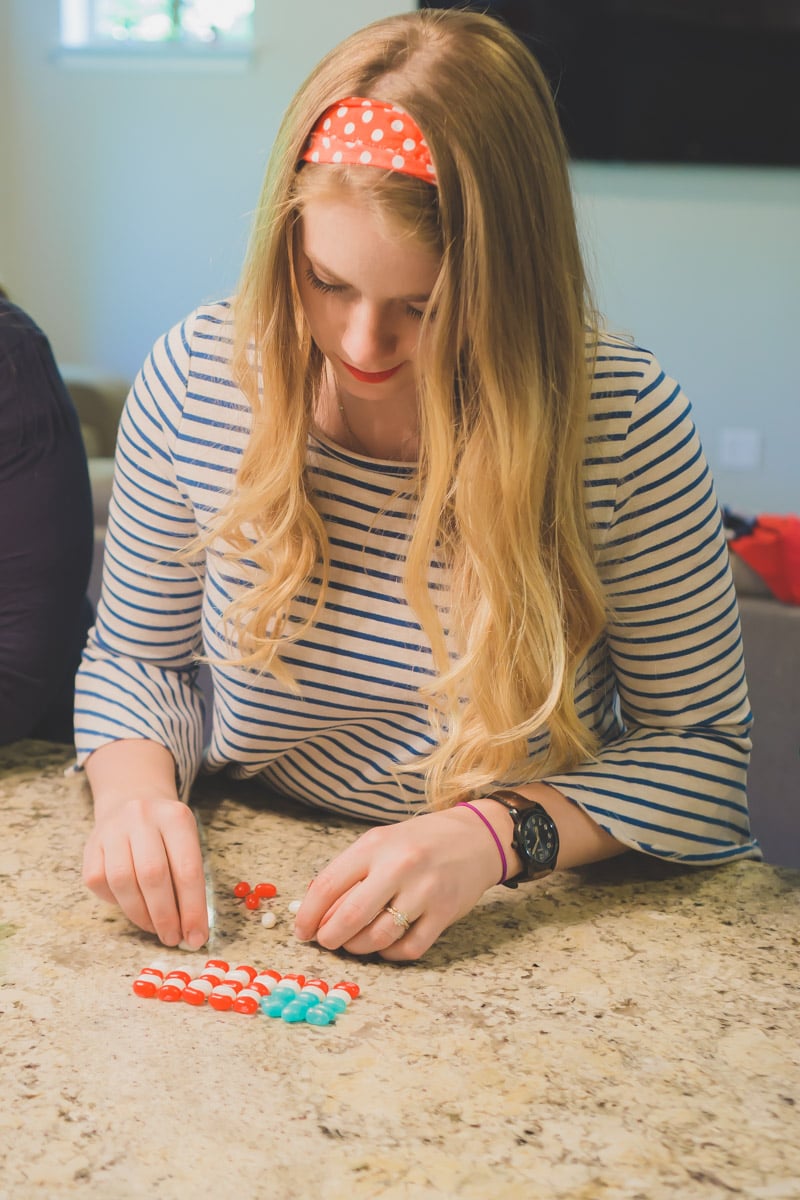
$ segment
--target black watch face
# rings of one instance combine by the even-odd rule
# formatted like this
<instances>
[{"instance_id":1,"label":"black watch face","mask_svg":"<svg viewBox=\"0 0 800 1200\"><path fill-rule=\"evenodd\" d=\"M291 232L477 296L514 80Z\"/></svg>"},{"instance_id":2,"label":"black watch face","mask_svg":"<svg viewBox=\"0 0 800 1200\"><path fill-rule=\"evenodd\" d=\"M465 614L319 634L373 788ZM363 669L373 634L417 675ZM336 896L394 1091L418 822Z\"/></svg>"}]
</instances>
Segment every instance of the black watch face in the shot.
<instances>
[{"instance_id":1,"label":"black watch face","mask_svg":"<svg viewBox=\"0 0 800 1200\"><path fill-rule=\"evenodd\" d=\"M546 813L533 810L525 814L520 826L518 834L524 857L531 863L547 868L554 868L558 849L558 838L554 823Z\"/></svg>"}]
</instances>

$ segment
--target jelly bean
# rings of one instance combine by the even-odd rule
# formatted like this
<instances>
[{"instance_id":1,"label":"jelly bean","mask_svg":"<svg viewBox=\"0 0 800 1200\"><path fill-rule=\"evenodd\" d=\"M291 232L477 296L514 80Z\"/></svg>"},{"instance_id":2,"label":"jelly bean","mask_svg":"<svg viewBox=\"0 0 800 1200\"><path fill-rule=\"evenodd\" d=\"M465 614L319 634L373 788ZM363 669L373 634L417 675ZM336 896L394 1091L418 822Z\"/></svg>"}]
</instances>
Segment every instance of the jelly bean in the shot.
<instances>
[{"instance_id":1,"label":"jelly bean","mask_svg":"<svg viewBox=\"0 0 800 1200\"><path fill-rule=\"evenodd\" d=\"M237 996L232 1006L232 1011L239 1013L244 1013L250 1015L258 1011L260 1000L261 998L257 992L251 989L244 989Z\"/></svg>"},{"instance_id":2,"label":"jelly bean","mask_svg":"<svg viewBox=\"0 0 800 1200\"><path fill-rule=\"evenodd\" d=\"M287 1006L288 1000L276 999L273 994L272 996L262 998L259 1006L261 1010L266 1016L276 1018L281 1016L283 1009Z\"/></svg>"},{"instance_id":3,"label":"jelly bean","mask_svg":"<svg viewBox=\"0 0 800 1200\"><path fill-rule=\"evenodd\" d=\"M227 984L223 984L214 988L211 993L208 1001L210 1006L218 1011L227 1011L231 1008L238 993L241 989L241 984L237 987Z\"/></svg>"},{"instance_id":4,"label":"jelly bean","mask_svg":"<svg viewBox=\"0 0 800 1200\"><path fill-rule=\"evenodd\" d=\"M157 998L162 1001L173 1002L179 1000L183 991L191 981L191 977L188 972L177 970L166 973L163 982L157 993Z\"/></svg>"},{"instance_id":5,"label":"jelly bean","mask_svg":"<svg viewBox=\"0 0 800 1200\"><path fill-rule=\"evenodd\" d=\"M300 993L301 997L307 996L312 997L317 1001L322 1001L326 996L326 991L316 986L306 984Z\"/></svg>"},{"instance_id":6,"label":"jelly bean","mask_svg":"<svg viewBox=\"0 0 800 1200\"><path fill-rule=\"evenodd\" d=\"M189 983L182 994L182 1000L196 1006L200 1006L204 1004L214 988L215 983L208 979L199 977Z\"/></svg>"},{"instance_id":7,"label":"jelly bean","mask_svg":"<svg viewBox=\"0 0 800 1200\"><path fill-rule=\"evenodd\" d=\"M353 1000L360 994L360 987L356 983L345 981L335 983L334 988L342 989L348 993Z\"/></svg>"},{"instance_id":8,"label":"jelly bean","mask_svg":"<svg viewBox=\"0 0 800 1200\"><path fill-rule=\"evenodd\" d=\"M144 968L134 982L132 986L134 993L143 998L154 998L163 981L163 972L156 968Z\"/></svg>"},{"instance_id":9,"label":"jelly bean","mask_svg":"<svg viewBox=\"0 0 800 1200\"><path fill-rule=\"evenodd\" d=\"M309 1007L301 1002L293 1001L286 1005L281 1012L281 1018L288 1023L298 1023L304 1021Z\"/></svg>"},{"instance_id":10,"label":"jelly bean","mask_svg":"<svg viewBox=\"0 0 800 1200\"><path fill-rule=\"evenodd\" d=\"M280 976L278 972L267 970L258 973L252 981L250 986L262 986L271 992L280 981Z\"/></svg>"},{"instance_id":11,"label":"jelly bean","mask_svg":"<svg viewBox=\"0 0 800 1200\"><path fill-rule=\"evenodd\" d=\"M313 986L321 989L326 995L330 989L328 983L324 980L320 978L305 979L305 987L307 988Z\"/></svg>"},{"instance_id":12,"label":"jelly bean","mask_svg":"<svg viewBox=\"0 0 800 1200\"><path fill-rule=\"evenodd\" d=\"M316 1005L308 1010L306 1014L306 1021L308 1024L321 1026L334 1023L336 1019L336 1013L329 1010L323 1005Z\"/></svg>"},{"instance_id":13,"label":"jelly bean","mask_svg":"<svg viewBox=\"0 0 800 1200\"><path fill-rule=\"evenodd\" d=\"M292 981L296 982L299 988L303 987L305 983L305 976L297 973L286 973L281 978L281 983Z\"/></svg>"}]
</instances>

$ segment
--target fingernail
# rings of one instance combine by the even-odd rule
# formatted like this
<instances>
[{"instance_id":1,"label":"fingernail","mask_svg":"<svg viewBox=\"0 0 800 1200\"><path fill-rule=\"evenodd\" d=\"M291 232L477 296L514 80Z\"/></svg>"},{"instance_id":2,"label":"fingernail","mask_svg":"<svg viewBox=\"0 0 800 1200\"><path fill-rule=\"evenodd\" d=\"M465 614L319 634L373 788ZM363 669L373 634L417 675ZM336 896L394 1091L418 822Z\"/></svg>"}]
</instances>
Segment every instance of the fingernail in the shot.
<instances>
[{"instance_id":1,"label":"fingernail","mask_svg":"<svg viewBox=\"0 0 800 1200\"><path fill-rule=\"evenodd\" d=\"M191 949L196 950L202 947L206 942L207 938L200 930L191 930L186 936L185 940L187 944Z\"/></svg>"}]
</instances>

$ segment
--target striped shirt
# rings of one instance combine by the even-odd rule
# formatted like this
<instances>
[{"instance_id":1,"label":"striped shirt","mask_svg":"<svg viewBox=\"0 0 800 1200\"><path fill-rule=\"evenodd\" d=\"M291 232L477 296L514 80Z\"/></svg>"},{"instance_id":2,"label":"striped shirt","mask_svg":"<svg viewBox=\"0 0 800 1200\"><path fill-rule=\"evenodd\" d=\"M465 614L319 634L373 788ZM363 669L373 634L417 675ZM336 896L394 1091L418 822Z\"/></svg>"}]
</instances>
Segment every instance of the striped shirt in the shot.
<instances>
[{"instance_id":1,"label":"striped shirt","mask_svg":"<svg viewBox=\"0 0 800 1200\"><path fill-rule=\"evenodd\" d=\"M401 576L414 510L403 489L415 468L356 455L315 434L309 439L306 478L330 540L330 582L324 607L312 627L282 654L297 685L292 692L268 674L230 665L220 617L247 582L212 547L187 564L175 555L212 522L231 493L250 427L250 409L231 376L232 323L227 302L202 307L158 342L134 384L120 425L101 600L77 680L76 739L80 764L95 748L120 738L150 738L172 751L184 796L201 766L264 779L271 788L308 804L380 823L405 817L424 806L423 774L395 771L431 750L431 729L418 684L433 673L430 647L405 597ZM602 746L596 760L546 780L579 805L620 842L654 855L701 864L760 854L750 836L745 787L750 722L736 602L717 502L686 398L647 350L605 335L596 364L584 476L599 571L613 616L578 674L577 701L582 720L598 733ZM203 749L203 699L196 680L198 652L210 659L214 691L211 743ZM432 586L447 589L446 566L431 565ZM308 613L315 597L310 590L295 599L296 613ZM544 754L545 732L529 741L531 759Z\"/></svg>"}]
</instances>

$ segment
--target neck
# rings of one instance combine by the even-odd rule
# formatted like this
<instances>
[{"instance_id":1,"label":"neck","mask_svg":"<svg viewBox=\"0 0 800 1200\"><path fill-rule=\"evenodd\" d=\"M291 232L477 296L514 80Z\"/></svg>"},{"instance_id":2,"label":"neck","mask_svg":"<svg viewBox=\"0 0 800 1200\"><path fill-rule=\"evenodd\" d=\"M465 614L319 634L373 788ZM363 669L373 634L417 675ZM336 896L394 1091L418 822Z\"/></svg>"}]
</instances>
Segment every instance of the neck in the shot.
<instances>
[{"instance_id":1,"label":"neck","mask_svg":"<svg viewBox=\"0 0 800 1200\"><path fill-rule=\"evenodd\" d=\"M343 394L334 388L326 389L320 400L318 422L322 430L335 441L347 449L364 456L392 461L413 462L417 460L419 436L417 412L391 411L388 416L374 405Z\"/></svg>"}]
</instances>

